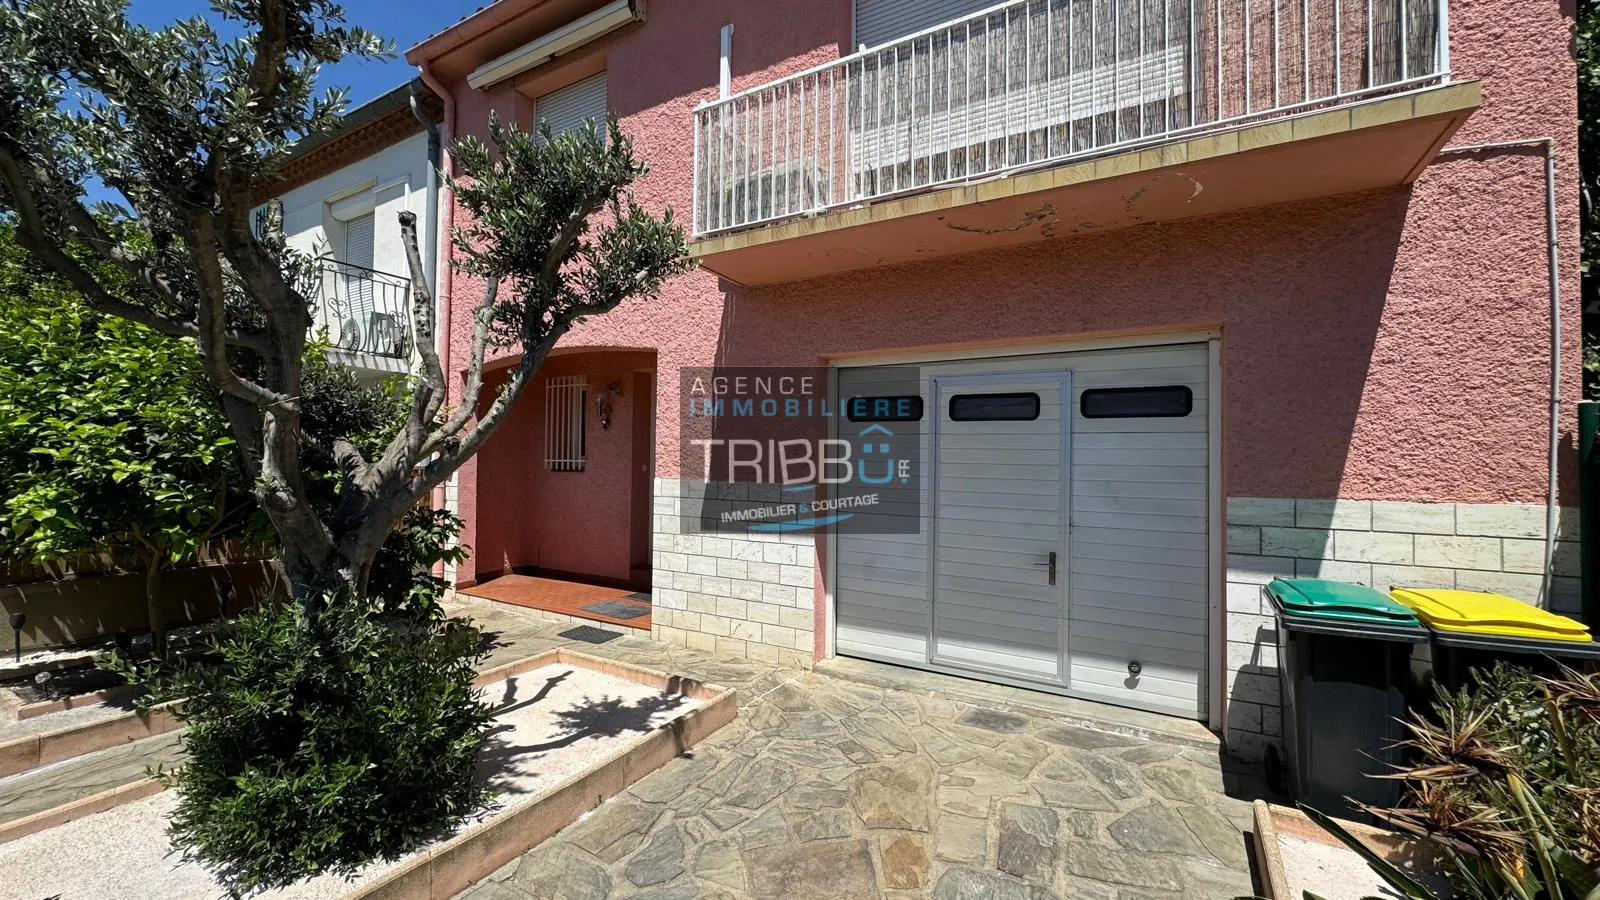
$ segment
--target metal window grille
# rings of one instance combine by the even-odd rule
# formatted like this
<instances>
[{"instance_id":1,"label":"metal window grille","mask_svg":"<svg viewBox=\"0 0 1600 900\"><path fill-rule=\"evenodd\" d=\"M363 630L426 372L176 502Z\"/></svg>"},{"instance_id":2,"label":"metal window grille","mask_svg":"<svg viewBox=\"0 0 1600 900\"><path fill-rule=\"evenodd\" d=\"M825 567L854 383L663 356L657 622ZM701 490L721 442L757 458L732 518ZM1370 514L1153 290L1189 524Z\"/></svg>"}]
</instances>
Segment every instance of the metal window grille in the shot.
<instances>
[{"instance_id":1,"label":"metal window grille","mask_svg":"<svg viewBox=\"0 0 1600 900\"><path fill-rule=\"evenodd\" d=\"M545 415L544 432L546 469L553 471L583 471L586 461L586 428L587 384L584 376L558 376L547 379L545 385Z\"/></svg>"}]
</instances>

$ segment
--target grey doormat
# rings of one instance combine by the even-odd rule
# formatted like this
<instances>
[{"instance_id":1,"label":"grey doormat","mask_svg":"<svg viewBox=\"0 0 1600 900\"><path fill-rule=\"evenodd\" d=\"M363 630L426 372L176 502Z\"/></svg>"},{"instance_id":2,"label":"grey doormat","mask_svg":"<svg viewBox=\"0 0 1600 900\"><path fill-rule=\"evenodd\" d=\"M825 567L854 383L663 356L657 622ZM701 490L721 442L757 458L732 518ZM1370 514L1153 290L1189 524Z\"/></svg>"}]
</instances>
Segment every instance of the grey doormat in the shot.
<instances>
[{"instance_id":1,"label":"grey doormat","mask_svg":"<svg viewBox=\"0 0 1600 900\"><path fill-rule=\"evenodd\" d=\"M614 618L627 620L647 615L652 611L649 606L618 599L611 599L579 607L584 611Z\"/></svg>"},{"instance_id":2,"label":"grey doormat","mask_svg":"<svg viewBox=\"0 0 1600 900\"><path fill-rule=\"evenodd\" d=\"M596 644L601 644L622 637L622 635L618 633L585 625L576 627L559 633L560 637Z\"/></svg>"}]
</instances>

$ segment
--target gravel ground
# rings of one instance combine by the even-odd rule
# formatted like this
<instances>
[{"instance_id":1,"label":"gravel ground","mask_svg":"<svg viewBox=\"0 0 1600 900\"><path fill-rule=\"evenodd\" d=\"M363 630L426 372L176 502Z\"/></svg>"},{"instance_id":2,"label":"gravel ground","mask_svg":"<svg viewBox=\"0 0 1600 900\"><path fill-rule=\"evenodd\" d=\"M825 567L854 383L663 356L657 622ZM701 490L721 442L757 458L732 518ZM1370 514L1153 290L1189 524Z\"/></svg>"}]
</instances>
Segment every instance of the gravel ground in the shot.
<instances>
[{"instance_id":1,"label":"gravel ground","mask_svg":"<svg viewBox=\"0 0 1600 900\"><path fill-rule=\"evenodd\" d=\"M100 653L108 651L115 646L115 639L109 636L78 646L25 652L18 661L9 651L0 656L0 682L4 682L23 672L28 678L42 666L53 664L92 664L95 657ZM168 645L175 649L202 644L219 625L215 621L177 627L167 630ZM143 658L150 653L150 637L148 633L131 636L131 648L136 657Z\"/></svg>"},{"instance_id":2,"label":"gravel ground","mask_svg":"<svg viewBox=\"0 0 1600 900\"><path fill-rule=\"evenodd\" d=\"M550 665L484 687L484 697L496 706L496 725L480 766L480 775L498 794L495 809L523 802L632 743L671 718L699 706L701 701L661 693L632 681L568 665ZM0 846L0 899L35 900L44 897L79 900L113 897L159 897L165 900L208 900L227 896L207 871L172 854L165 833L166 819L175 799L169 791ZM342 896L353 884L329 875L259 896L289 900L318 900ZM375 879L396 863L371 866L357 877L355 884ZM486 819L493 809L474 817Z\"/></svg>"}]
</instances>

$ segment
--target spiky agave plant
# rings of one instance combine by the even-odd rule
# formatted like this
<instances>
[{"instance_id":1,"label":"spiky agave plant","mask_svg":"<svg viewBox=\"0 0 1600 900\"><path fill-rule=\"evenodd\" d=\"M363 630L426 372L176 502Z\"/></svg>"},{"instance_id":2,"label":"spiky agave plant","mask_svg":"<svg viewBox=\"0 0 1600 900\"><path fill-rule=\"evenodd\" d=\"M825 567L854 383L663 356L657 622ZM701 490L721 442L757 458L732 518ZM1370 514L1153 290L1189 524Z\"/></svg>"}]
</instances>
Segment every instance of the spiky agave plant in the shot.
<instances>
[{"instance_id":1,"label":"spiky agave plant","mask_svg":"<svg viewBox=\"0 0 1600 900\"><path fill-rule=\"evenodd\" d=\"M1440 692L1432 722L1420 716L1408 723L1412 736L1403 743L1417 762L1388 776L1407 782L1406 801L1400 808L1367 810L1382 819L1439 847L1456 896L1473 900L1600 900L1600 692L1600 677L1566 669L1555 679L1499 663L1493 669L1476 672L1473 684L1456 693ZM1402 896L1424 900L1432 895L1408 874L1369 852L1339 824L1311 810L1306 812L1357 852Z\"/></svg>"}]
</instances>

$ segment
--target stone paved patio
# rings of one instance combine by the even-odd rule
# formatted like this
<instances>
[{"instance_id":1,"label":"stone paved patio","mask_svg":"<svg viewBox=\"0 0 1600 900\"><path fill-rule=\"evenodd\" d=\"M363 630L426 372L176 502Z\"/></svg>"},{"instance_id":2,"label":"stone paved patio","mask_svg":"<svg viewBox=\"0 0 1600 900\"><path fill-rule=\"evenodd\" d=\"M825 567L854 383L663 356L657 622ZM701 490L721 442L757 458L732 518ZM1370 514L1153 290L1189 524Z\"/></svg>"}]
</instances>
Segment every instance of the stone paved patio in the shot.
<instances>
[{"instance_id":1,"label":"stone paved patio","mask_svg":"<svg viewBox=\"0 0 1600 900\"><path fill-rule=\"evenodd\" d=\"M860 898L1085 898L1089 900L1216 900L1252 891L1246 847L1248 799L1228 796L1224 787L1241 783L1210 750L1067 725L1057 717L958 699L939 691L880 687L819 673L725 660L628 636L584 650L738 688L740 719L460 896L474 900L585 898L841 900ZM466 609L518 656L559 643L562 625L545 623L519 610L474 604Z\"/></svg>"}]
</instances>

